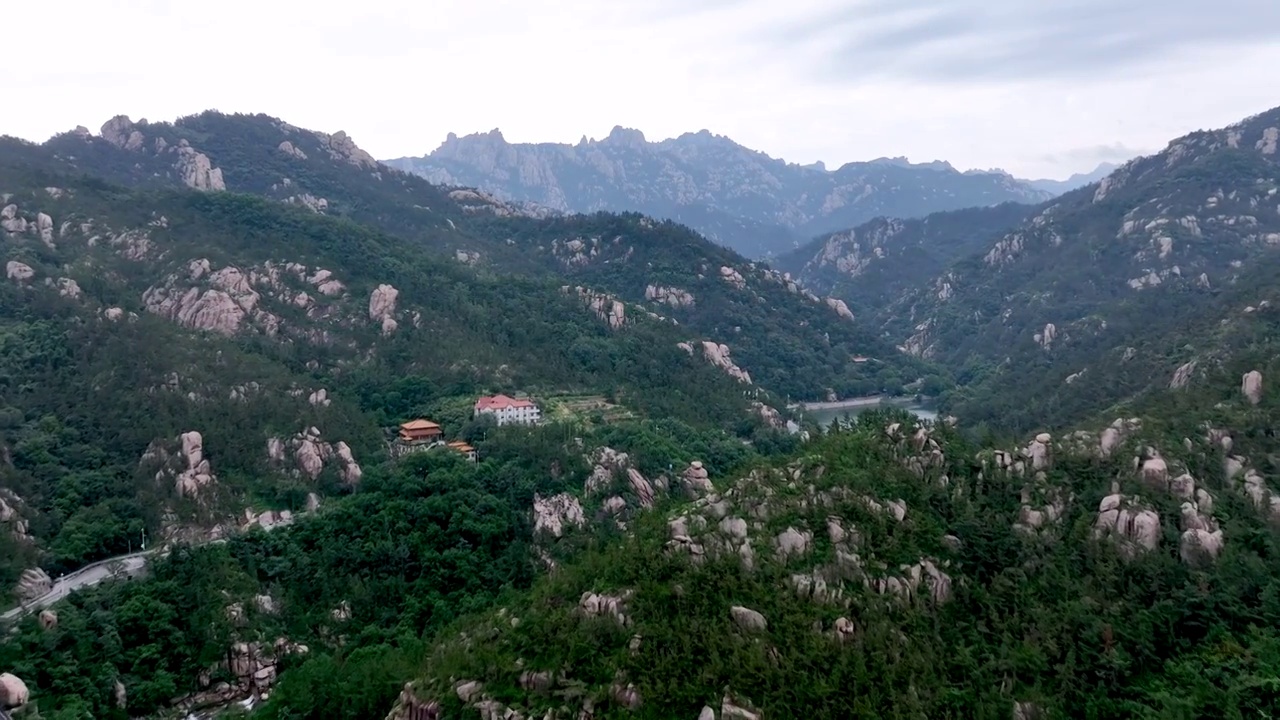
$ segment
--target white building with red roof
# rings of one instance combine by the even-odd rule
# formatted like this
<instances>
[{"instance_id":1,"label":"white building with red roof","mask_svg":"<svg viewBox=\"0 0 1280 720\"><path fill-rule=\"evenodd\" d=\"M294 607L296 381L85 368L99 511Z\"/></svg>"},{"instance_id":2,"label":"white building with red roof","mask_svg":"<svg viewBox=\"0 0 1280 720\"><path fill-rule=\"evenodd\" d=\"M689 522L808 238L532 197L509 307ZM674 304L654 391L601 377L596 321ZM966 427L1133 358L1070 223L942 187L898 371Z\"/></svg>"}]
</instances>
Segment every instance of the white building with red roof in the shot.
<instances>
[{"instance_id":1,"label":"white building with red roof","mask_svg":"<svg viewBox=\"0 0 1280 720\"><path fill-rule=\"evenodd\" d=\"M492 396L482 397L475 403L474 412L476 417L483 413L491 414L495 418L497 425L518 424L530 425L538 423L541 419L541 410L536 404L527 399L517 399L501 394Z\"/></svg>"}]
</instances>

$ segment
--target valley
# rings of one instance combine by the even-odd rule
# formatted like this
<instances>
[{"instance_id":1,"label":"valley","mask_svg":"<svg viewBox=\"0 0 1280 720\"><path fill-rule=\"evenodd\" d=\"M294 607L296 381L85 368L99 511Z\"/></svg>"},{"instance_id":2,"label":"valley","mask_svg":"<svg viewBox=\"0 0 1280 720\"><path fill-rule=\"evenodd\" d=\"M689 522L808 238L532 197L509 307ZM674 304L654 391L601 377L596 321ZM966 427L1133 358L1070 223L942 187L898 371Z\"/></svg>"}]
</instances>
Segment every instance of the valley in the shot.
<instances>
[{"instance_id":1,"label":"valley","mask_svg":"<svg viewBox=\"0 0 1280 720\"><path fill-rule=\"evenodd\" d=\"M508 144L499 134L451 139L432 157L380 163L345 133L309 130L268 116L206 112L160 123L113 116L96 133L80 127L40 143L0 139L0 554L0 712L14 720L199 717L522 720L856 718L1256 717L1280 710L1272 679L1280 669L1280 451L1275 428L1280 370L1280 108L1217 129L1195 132L1059 195L1006 176L887 159L828 170L790 165L704 132L654 144L626 129L576 146Z\"/></svg>"}]
</instances>

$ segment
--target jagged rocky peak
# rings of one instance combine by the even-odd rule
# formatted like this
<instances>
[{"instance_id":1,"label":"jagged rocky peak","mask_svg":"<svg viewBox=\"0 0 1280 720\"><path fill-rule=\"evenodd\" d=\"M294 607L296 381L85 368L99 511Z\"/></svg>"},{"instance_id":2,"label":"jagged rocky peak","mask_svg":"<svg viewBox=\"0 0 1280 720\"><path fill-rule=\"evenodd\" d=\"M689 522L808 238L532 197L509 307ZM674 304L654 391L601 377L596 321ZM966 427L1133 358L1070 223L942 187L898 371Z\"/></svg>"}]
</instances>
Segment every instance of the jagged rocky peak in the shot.
<instances>
[{"instance_id":1,"label":"jagged rocky peak","mask_svg":"<svg viewBox=\"0 0 1280 720\"><path fill-rule=\"evenodd\" d=\"M357 146L353 139L349 137L345 131L339 131L331 135L320 132L314 133L322 142L333 159L341 160L360 167L372 169L377 167L378 163L370 154Z\"/></svg>"},{"instance_id":2,"label":"jagged rocky peak","mask_svg":"<svg viewBox=\"0 0 1280 720\"><path fill-rule=\"evenodd\" d=\"M615 145L635 147L644 147L647 143L644 133L638 129L626 128L619 125L613 128L607 137L605 141Z\"/></svg>"}]
</instances>

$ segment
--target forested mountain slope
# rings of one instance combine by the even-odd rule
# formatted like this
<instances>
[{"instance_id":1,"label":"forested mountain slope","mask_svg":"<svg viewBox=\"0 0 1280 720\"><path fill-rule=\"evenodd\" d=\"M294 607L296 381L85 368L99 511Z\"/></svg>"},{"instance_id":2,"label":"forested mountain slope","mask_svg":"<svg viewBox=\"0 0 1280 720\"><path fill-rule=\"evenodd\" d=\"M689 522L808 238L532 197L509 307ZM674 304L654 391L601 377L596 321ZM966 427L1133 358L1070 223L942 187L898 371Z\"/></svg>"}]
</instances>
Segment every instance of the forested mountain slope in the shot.
<instances>
[{"instance_id":1,"label":"forested mountain slope","mask_svg":"<svg viewBox=\"0 0 1280 720\"><path fill-rule=\"evenodd\" d=\"M852 229L819 237L770 263L777 270L789 274L806 288L842 299L857 311L877 313L888 303L905 293L931 281L956 262L986 248L996 238L1034 213L1034 206L1010 203L1000 205L936 213L918 219L878 218Z\"/></svg>"},{"instance_id":2,"label":"forested mountain slope","mask_svg":"<svg viewBox=\"0 0 1280 720\"><path fill-rule=\"evenodd\" d=\"M1280 253L1280 157L1277 153L1280 108L1220 130L1199 132L1174 141L1160 154L1131 161L1100 182L1072 192L1037 209L1031 218L995 237L981 250L881 308L876 319L907 351L949 367L961 387L948 402L961 418L1024 431L1037 427L1066 425L1146 392L1195 380L1196 372L1245 346L1277 302L1275 280ZM1194 360L1195 366L1174 383L1175 371Z\"/></svg>"},{"instance_id":3,"label":"forested mountain slope","mask_svg":"<svg viewBox=\"0 0 1280 720\"><path fill-rule=\"evenodd\" d=\"M672 222L655 222L633 214L619 216L604 214L540 219L533 213L470 190L441 188L421 178L379 165L342 133L331 135L303 130L273 118L208 112L172 123L134 123L123 117L113 118L97 137L82 129L57 136L39 147L12 142L0 150L24 163L95 176L138 187L177 187L248 192L381 229L421 252L487 273L520 275L584 287L586 298L609 313L613 299L675 320L688 330L687 341L722 343L757 383L799 400L866 394L908 383L924 374L926 365L895 351L869 324L851 319L839 303L825 301ZM846 361L854 355L874 357L881 362L857 365Z\"/></svg>"},{"instance_id":4,"label":"forested mountain slope","mask_svg":"<svg viewBox=\"0 0 1280 720\"><path fill-rule=\"evenodd\" d=\"M579 144L508 144L499 131L449 138L429 156L386 160L388 165L444 183L482 188L503 198L528 201L563 212L634 211L687 224L706 236L751 258L783 254L813 235L859 224L877 216L918 217L932 212L1007 202L1037 202L1051 195L1000 172L959 172L944 162L913 164L899 158L849 163L831 172L820 166L802 166L775 159L704 130L659 142L647 142L641 132L619 127L601 141L583 139Z\"/></svg>"},{"instance_id":5,"label":"forested mountain slope","mask_svg":"<svg viewBox=\"0 0 1280 720\"><path fill-rule=\"evenodd\" d=\"M95 180L0 163L5 279L0 285L0 358L4 387L0 497L4 502L0 583L7 598L21 571L39 564L52 575L138 546L145 538L206 537L247 523L242 508L300 511L318 497L356 487L363 462L376 462L386 453L383 428L429 412L454 438L464 431L476 395L491 391L597 394L642 417L669 418L749 436L781 427L781 398L739 378L731 357L679 347L692 339L684 327L639 309L614 317L555 281L487 273L428 254L377 230L247 195L168 190L132 191Z\"/></svg>"},{"instance_id":6,"label":"forested mountain slope","mask_svg":"<svg viewBox=\"0 0 1280 720\"><path fill-rule=\"evenodd\" d=\"M705 480L694 466L681 479L687 491L629 526L622 537L597 541L521 595L465 623L427 655L424 678L407 686L390 718L453 717L469 706L483 717L632 718L1077 718L1255 717L1280 710L1270 679L1280 668L1277 594L1280 590L1276 440L1272 426L1278 393L1238 384L1246 371L1269 379L1280 370L1273 343L1267 352L1210 371L1190 391L1156 393L1143 415L1060 435L1039 433L1012 450L973 446L948 428L916 427L908 415L863 414L858 425L808 445L793 458ZM290 697L318 689L318 677L280 688ZM539 541L556 546L591 526L558 539L545 535Z\"/></svg>"}]
</instances>

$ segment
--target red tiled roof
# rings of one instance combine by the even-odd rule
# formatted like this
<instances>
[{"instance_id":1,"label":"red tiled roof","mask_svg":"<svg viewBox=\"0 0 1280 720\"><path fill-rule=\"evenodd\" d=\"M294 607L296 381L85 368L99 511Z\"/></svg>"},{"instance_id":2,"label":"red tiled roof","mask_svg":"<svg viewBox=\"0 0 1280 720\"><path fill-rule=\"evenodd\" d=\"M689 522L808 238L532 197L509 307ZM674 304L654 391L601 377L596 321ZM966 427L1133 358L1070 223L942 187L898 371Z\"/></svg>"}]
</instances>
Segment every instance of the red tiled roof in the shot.
<instances>
[{"instance_id":1,"label":"red tiled roof","mask_svg":"<svg viewBox=\"0 0 1280 720\"><path fill-rule=\"evenodd\" d=\"M433 422L423 419L419 419L401 424L400 427L403 430L416 430L437 429L441 426Z\"/></svg>"},{"instance_id":2,"label":"red tiled roof","mask_svg":"<svg viewBox=\"0 0 1280 720\"><path fill-rule=\"evenodd\" d=\"M534 407L534 403L525 399L515 399L505 395L501 394L489 397L482 397L475 403L475 411L482 411L491 409L498 410L511 407L515 408Z\"/></svg>"}]
</instances>

